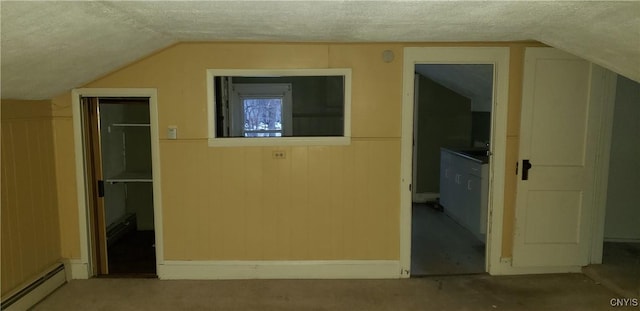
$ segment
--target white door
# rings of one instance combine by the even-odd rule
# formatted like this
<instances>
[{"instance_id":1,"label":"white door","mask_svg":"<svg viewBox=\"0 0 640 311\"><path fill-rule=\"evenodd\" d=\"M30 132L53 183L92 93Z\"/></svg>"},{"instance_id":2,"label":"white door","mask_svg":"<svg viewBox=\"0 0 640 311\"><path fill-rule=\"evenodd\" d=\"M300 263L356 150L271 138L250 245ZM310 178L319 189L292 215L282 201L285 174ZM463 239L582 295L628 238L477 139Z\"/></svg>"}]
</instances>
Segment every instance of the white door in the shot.
<instances>
[{"instance_id":1,"label":"white door","mask_svg":"<svg viewBox=\"0 0 640 311\"><path fill-rule=\"evenodd\" d=\"M552 48L527 48L525 55L524 82L521 124L516 211L516 231L513 254L513 267L548 267L581 266L588 264L590 219L592 211L596 136L600 124L599 103L590 101L590 95L591 81L592 63ZM526 172L526 160L532 165Z\"/></svg>"}]
</instances>

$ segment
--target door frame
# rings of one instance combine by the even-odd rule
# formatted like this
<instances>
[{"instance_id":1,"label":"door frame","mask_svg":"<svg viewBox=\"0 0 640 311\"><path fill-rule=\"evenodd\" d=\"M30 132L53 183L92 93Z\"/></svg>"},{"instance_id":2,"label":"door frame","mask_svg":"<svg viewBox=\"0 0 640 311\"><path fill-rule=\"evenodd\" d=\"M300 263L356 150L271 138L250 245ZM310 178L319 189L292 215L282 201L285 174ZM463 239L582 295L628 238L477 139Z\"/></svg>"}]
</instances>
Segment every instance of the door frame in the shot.
<instances>
[{"instance_id":1,"label":"door frame","mask_svg":"<svg viewBox=\"0 0 640 311\"><path fill-rule=\"evenodd\" d=\"M411 258L412 184L413 178L413 146L414 116L414 93L415 65L422 64L494 64L493 99L491 141L491 160L489 177L488 216L485 265L485 270L491 274L496 274L500 272L503 230L504 191L506 168L507 116L508 100L510 47L406 47L404 51L401 148L400 205L400 278L410 278Z\"/></svg>"},{"instance_id":2,"label":"door frame","mask_svg":"<svg viewBox=\"0 0 640 311\"><path fill-rule=\"evenodd\" d=\"M609 167L613 129L614 115L617 86L617 80L618 74L595 64L592 64L592 68L591 85L589 97L591 102L602 102L601 109L598 113L601 114L599 135L597 139L598 143L596 147L596 159L594 165L594 189L593 208L591 228L591 245L589 264L602 264L605 223L609 172Z\"/></svg>"},{"instance_id":3,"label":"door frame","mask_svg":"<svg viewBox=\"0 0 640 311\"><path fill-rule=\"evenodd\" d=\"M83 137L85 156L83 160L87 168L85 172L85 178L93 183L88 185L86 195L88 205L87 209L89 213L88 217L89 221L90 239L94 244L90 252L92 262L93 274L106 274L103 272L108 271L108 263L106 237L106 225L104 217L104 201L98 197L98 186L97 181L104 179L102 167L102 146L100 130L99 109L99 97L86 97L80 99L83 130Z\"/></svg>"},{"instance_id":4,"label":"door frame","mask_svg":"<svg viewBox=\"0 0 640 311\"><path fill-rule=\"evenodd\" d=\"M149 97L149 103L151 144L154 216L156 264L156 271L160 271L158 266L164 264L163 251L163 231L160 172L160 162L157 97L157 89L153 88L79 88L72 90L72 108L74 139L76 179L80 246L80 261L73 263L72 272L72 278L77 279L89 278L94 276L93 261L91 252L92 246L89 206L88 204L85 159L85 144L82 131L82 120L81 97Z\"/></svg>"}]
</instances>

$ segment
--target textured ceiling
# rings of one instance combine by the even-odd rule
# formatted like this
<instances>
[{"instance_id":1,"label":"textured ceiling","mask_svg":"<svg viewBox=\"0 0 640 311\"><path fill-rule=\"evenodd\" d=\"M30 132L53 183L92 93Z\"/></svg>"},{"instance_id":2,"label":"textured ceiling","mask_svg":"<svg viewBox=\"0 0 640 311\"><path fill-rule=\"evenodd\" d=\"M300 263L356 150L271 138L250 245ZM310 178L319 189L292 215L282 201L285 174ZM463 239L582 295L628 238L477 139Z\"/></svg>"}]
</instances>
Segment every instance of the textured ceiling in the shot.
<instances>
[{"instance_id":1,"label":"textured ceiling","mask_svg":"<svg viewBox=\"0 0 640 311\"><path fill-rule=\"evenodd\" d=\"M38 2L24 1L0 3L1 19L1 98L46 99L83 84L166 46L183 41L276 41L375 42L484 41L537 40L587 59L640 82L640 2L595 2L591 1L545 2L514 1L504 2L468 1L423 1L180 1L80 2L56 1Z\"/></svg>"},{"instance_id":2,"label":"textured ceiling","mask_svg":"<svg viewBox=\"0 0 640 311\"><path fill-rule=\"evenodd\" d=\"M421 75L427 77L436 82L472 100L472 111L490 111L492 106L493 88L493 65L487 64L424 64L415 66L415 71Z\"/></svg>"}]
</instances>

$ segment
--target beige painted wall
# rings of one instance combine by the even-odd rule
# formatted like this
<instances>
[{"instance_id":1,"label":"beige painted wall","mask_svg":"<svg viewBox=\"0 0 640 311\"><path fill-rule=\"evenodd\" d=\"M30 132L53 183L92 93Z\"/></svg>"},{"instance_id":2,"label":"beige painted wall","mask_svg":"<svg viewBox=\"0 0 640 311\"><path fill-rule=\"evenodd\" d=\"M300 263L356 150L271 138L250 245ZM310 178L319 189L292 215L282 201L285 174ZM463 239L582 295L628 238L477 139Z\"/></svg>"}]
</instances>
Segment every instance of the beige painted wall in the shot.
<instances>
[{"instance_id":1,"label":"beige painted wall","mask_svg":"<svg viewBox=\"0 0 640 311\"><path fill-rule=\"evenodd\" d=\"M1 184L1 293L3 297L17 287L37 276L50 266L61 259L61 251L56 190L56 178L54 154L54 137L52 133L52 114L50 101L20 101L1 100L1 165L2 169Z\"/></svg>"},{"instance_id":2,"label":"beige painted wall","mask_svg":"<svg viewBox=\"0 0 640 311\"><path fill-rule=\"evenodd\" d=\"M402 93L402 48L408 46L512 46L510 97L509 103L507 173L514 173L517 152L523 47L538 43L387 44L303 44L247 43L183 43L168 48L95 81L84 87L157 87L158 93L165 260L278 259L399 259L399 212L400 140ZM352 142L351 146L212 148L207 146L206 71L211 68L352 68ZM65 94L53 99L56 142L56 166L66 177L58 179L63 257L79 258L78 226L73 157L70 96ZM516 179L507 176L503 257L510 257ZM178 141L165 140L168 125L178 125ZM388 48L396 55L394 62L384 64L381 55ZM288 152L285 160L272 160L271 152L276 149Z\"/></svg>"}]
</instances>

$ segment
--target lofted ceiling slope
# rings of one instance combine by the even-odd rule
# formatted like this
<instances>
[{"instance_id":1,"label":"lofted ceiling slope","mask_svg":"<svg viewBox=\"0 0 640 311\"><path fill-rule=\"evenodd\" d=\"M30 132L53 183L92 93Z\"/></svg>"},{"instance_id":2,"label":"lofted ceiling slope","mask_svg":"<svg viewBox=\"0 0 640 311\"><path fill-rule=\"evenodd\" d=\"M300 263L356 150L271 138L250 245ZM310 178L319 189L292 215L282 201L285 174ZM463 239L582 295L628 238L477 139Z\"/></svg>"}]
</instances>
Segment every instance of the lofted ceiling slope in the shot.
<instances>
[{"instance_id":1,"label":"lofted ceiling slope","mask_svg":"<svg viewBox=\"0 0 640 311\"><path fill-rule=\"evenodd\" d=\"M17 99L48 99L72 88L80 86L118 68L177 42L192 41L364 42L495 41L537 40L587 59L640 82L640 2L592 1L547 2L527 1L492 2L480 1L423 1L115 1L86 2L52 1L2 1L0 5L1 97Z\"/></svg>"}]
</instances>

